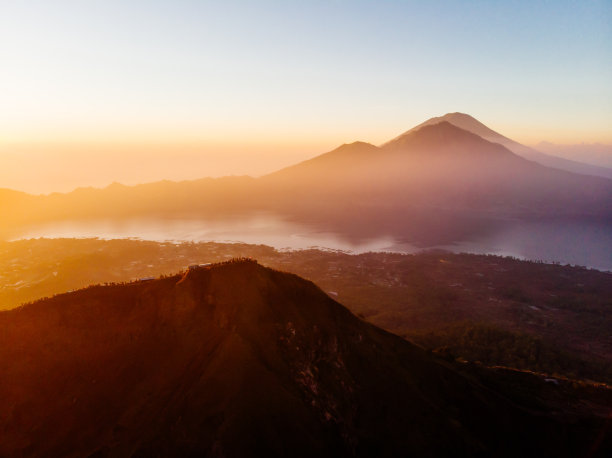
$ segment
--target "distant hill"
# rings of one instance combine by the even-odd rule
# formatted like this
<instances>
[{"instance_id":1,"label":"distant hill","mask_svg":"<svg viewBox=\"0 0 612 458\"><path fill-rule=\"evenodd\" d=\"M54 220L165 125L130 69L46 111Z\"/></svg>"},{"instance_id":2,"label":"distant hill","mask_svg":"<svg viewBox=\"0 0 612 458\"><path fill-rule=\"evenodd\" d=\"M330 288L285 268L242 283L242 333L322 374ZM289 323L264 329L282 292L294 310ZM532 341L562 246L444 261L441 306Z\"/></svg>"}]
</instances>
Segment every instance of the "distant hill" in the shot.
<instances>
[{"instance_id":1,"label":"distant hill","mask_svg":"<svg viewBox=\"0 0 612 458\"><path fill-rule=\"evenodd\" d=\"M191 270L182 275L121 285L96 286L0 313L0 456L362 456L606 456L612 447L609 436L599 434L606 422L592 403L588 410L571 405L565 395L572 385L557 386L530 375L519 376L444 362L402 339L359 320L307 280L259 266L255 261L245 260Z\"/></svg>"},{"instance_id":2,"label":"distant hill","mask_svg":"<svg viewBox=\"0 0 612 458\"><path fill-rule=\"evenodd\" d=\"M221 217L230 213L240 212L244 213L256 206L258 197L250 192L256 179L249 177L227 177L223 178L207 178L181 182L163 181L133 186L126 186L115 182L105 188L80 188L68 193L53 193L46 195L31 195L23 193L15 193L0 201L3 222L0 226L0 238L8 239L14 235L13 230L32 224L54 221L71 221L99 219L184 217Z\"/></svg>"},{"instance_id":3,"label":"distant hill","mask_svg":"<svg viewBox=\"0 0 612 458\"><path fill-rule=\"evenodd\" d=\"M548 154L575 160L578 159L582 162L601 167L612 169L612 144L591 143L569 144L570 145L556 144L544 141L537 144L535 147L538 150Z\"/></svg>"},{"instance_id":4,"label":"distant hill","mask_svg":"<svg viewBox=\"0 0 612 458\"><path fill-rule=\"evenodd\" d=\"M585 163L572 160L554 155L554 149L548 148L548 154L521 144L498 133L489 128L471 116L467 114L455 112L438 117L432 118L422 123L393 140L391 142L399 140L402 136L426 126L434 125L443 122L448 122L460 128L473 133L491 142L498 143L504 146L513 152L528 159L539 163L546 166L576 173L603 177L612 179L612 168L608 167Z\"/></svg>"}]
</instances>

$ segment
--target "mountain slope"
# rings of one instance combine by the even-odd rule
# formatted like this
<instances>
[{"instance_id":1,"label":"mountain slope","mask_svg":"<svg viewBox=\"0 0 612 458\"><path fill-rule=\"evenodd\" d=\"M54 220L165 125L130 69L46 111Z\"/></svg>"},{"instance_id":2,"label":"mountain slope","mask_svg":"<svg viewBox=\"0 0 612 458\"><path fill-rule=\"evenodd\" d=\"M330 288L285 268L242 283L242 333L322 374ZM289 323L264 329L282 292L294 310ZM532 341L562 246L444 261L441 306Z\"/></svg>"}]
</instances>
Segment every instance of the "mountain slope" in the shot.
<instances>
[{"instance_id":1,"label":"mountain slope","mask_svg":"<svg viewBox=\"0 0 612 458\"><path fill-rule=\"evenodd\" d=\"M326 203L350 199L380 207L389 206L396 208L414 207L492 212L507 216L612 215L612 181L596 177L588 177L545 167L518 156L499 143L494 143L445 121L414 129L376 149L373 145L352 144L268 176L261 179L273 186L284 185L284 195L293 197L295 192L310 186L309 193L326 195Z\"/></svg>"},{"instance_id":2,"label":"mountain slope","mask_svg":"<svg viewBox=\"0 0 612 458\"><path fill-rule=\"evenodd\" d=\"M367 163L375 164L379 157L379 148L371 144L363 142L356 142L348 144L344 144L333 150L310 159L269 174L263 177L263 181L290 182L297 180L303 180L315 177L330 179L342 179L342 175L350 174L360 170Z\"/></svg>"},{"instance_id":3,"label":"mountain slope","mask_svg":"<svg viewBox=\"0 0 612 458\"><path fill-rule=\"evenodd\" d=\"M539 163L545 166L580 174L591 175L612 179L612 169L605 167L593 165L575 161L545 153L523 145L500 134L494 131L471 116L463 113L456 112L437 117L431 118L392 140L391 142L398 140L405 135L415 131L423 127L437 124L441 122L448 122L462 129L473 133L491 142L501 144L513 152L528 159Z\"/></svg>"},{"instance_id":4,"label":"mountain slope","mask_svg":"<svg viewBox=\"0 0 612 458\"><path fill-rule=\"evenodd\" d=\"M412 454L424 456L569 456L588 449L603 421L596 418L550 416L537 400L528 401L524 410L469 375L461 375L452 365L432 359L430 355L401 339L359 320L313 285L295 276L266 269L249 260L192 270L181 276L124 285L99 286L55 297L0 314L0 423L2 456L288 456L394 456ZM603 454L610 445L603 441L597 450Z\"/></svg>"}]
</instances>

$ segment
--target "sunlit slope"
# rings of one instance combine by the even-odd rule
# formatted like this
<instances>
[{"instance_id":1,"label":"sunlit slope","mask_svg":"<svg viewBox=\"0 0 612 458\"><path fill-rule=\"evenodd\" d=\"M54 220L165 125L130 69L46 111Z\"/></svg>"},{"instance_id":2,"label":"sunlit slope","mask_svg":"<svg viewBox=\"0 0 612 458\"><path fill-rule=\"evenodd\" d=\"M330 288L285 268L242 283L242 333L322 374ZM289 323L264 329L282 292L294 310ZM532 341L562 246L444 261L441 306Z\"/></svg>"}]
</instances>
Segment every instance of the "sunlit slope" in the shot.
<instances>
[{"instance_id":1,"label":"sunlit slope","mask_svg":"<svg viewBox=\"0 0 612 458\"><path fill-rule=\"evenodd\" d=\"M158 455L243 456L573 456L589 449L603 421L594 414L548 413L548 407L526 393L517 398L511 381L490 375L462 375L457 366L441 362L407 342L359 320L307 280L261 267L252 261L238 261L152 281L91 288L0 313L0 423L2 456L143 456ZM531 379L543 393L552 389L545 382ZM494 382L507 387L503 394L487 386ZM603 441L595 451L603 456L610 444Z\"/></svg>"}]
</instances>

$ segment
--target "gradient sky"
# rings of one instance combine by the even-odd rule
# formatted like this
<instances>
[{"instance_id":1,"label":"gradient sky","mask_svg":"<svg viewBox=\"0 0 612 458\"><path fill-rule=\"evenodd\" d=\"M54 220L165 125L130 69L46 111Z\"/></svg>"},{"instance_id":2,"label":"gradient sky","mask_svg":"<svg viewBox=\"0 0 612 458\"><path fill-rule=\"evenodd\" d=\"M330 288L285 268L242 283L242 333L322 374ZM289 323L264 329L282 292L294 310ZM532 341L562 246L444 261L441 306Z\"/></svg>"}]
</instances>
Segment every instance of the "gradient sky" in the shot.
<instances>
[{"instance_id":1,"label":"gradient sky","mask_svg":"<svg viewBox=\"0 0 612 458\"><path fill-rule=\"evenodd\" d=\"M29 154L47 158L57 155L121 156L171 158L173 153L185 158L217 157L219 161L193 173L199 176L229 173L225 168L239 160L235 173L260 173L331 149L339 144L359 140L380 144L430 117L454 111L467 112L498 132L529 145L544 140L560 143L587 142L612 143L612 1L301 1L59 1L0 1L0 159L14 163ZM11 185L6 166L4 176L0 167L0 187ZM173 170L166 170L169 178L191 177Z\"/></svg>"}]
</instances>

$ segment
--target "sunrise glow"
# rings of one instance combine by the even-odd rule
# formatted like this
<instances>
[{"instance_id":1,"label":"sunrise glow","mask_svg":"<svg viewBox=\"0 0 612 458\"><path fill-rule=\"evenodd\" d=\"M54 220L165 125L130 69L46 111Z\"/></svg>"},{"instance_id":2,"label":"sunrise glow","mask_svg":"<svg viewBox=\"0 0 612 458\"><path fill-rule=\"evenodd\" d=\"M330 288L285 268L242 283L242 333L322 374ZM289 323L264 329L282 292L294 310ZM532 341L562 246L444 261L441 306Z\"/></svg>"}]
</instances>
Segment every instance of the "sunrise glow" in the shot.
<instances>
[{"instance_id":1,"label":"sunrise glow","mask_svg":"<svg viewBox=\"0 0 612 458\"><path fill-rule=\"evenodd\" d=\"M612 15L610 2L515 2L494 6L486 2L387 2L383 9L373 2L311 2L304 4L281 2L210 2L29 1L3 3L0 7L0 87L0 159L10 162L15 155L64 159L73 154L100 156L151 154L168 158L185 150L198 151L203 159L241 150L239 173L259 174L292 162L295 158L311 157L343 143L358 140L381 144L430 116L451 111L468 112L516 140L530 145L545 140L561 143L594 142L612 143L612 34L609 26ZM194 163L206 175L226 174L226 169ZM56 186L31 186L24 182L21 188L39 190Z\"/></svg>"}]
</instances>

